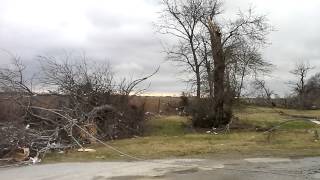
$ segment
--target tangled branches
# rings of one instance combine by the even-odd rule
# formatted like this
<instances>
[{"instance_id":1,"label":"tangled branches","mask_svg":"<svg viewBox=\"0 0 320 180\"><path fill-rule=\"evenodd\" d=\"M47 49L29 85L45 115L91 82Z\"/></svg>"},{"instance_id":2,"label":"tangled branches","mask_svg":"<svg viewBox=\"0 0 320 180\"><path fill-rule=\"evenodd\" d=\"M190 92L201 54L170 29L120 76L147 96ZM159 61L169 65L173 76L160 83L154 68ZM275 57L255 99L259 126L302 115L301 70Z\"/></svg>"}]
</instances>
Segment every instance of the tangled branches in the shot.
<instances>
[{"instance_id":1,"label":"tangled branches","mask_svg":"<svg viewBox=\"0 0 320 180\"><path fill-rule=\"evenodd\" d=\"M50 93L46 94L39 94L34 91L26 83L24 73L25 67L18 58L13 58L13 66L4 69L0 69L0 79L1 89L4 91L2 95L2 107L9 103L16 110L9 113L3 112L6 116L14 114L18 114L15 119L11 118L4 119L1 125L0 131L0 135L6 138L0 142L1 147L4 151L0 153L0 157L5 157L17 149L26 148L30 148L30 157L42 158L48 152L54 150L63 150L67 148L80 147L87 143L95 143L98 139L109 140L128 137L141 134L143 130L142 123L144 119L144 109L143 105L135 104L130 102L130 94L135 94L142 91L146 88L138 88L140 84L153 76L157 73L159 68L151 74L133 81L123 81L118 85L114 79L114 74L109 64L98 65L92 64L88 64L85 58L80 61L71 62L69 57L62 61L51 57L39 57L42 71L41 76L38 78L43 86L47 87Z\"/></svg>"}]
</instances>

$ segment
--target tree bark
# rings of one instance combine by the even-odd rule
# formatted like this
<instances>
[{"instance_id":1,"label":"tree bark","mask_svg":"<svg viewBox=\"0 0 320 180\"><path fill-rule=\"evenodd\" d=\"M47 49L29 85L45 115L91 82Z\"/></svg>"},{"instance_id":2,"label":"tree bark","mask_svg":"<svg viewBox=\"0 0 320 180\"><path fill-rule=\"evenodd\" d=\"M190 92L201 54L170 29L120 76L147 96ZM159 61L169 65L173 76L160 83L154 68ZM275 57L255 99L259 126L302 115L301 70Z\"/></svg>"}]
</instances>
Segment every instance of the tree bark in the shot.
<instances>
[{"instance_id":1,"label":"tree bark","mask_svg":"<svg viewBox=\"0 0 320 180\"><path fill-rule=\"evenodd\" d=\"M226 65L225 61L225 57L223 49L222 39L222 35L220 31L219 27L213 24L211 20L209 20L209 30L211 42L212 53L214 65L213 82L214 80L214 91L213 112L214 110L213 124L216 128L222 125L226 125L229 121L227 114L224 107L225 105L225 92L224 94L225 86L225 81L224 83Z\"/></svg>"},{"instance_id":2,"label":"tree bark","mask_svg":"<svg viewBox=\"0 0 320 180\"><path fill-rule=\"evenodd\" d=\"M201 85L200 68L201 64L199 63L198 62L197 53L196 55L196 50L193 43L193 36L191 36L190 39L190 46L192 51L193 59L193 60L195 64L196 81L196 95L197 99L200 99L201 91Z\"/></svg>"},{"instance_id":3,"label":"tree bark","mask_svg":"<svg viewBox=\"0 0 320 180\"><path fill-rule=\"evenodd\" d=\"M209 98L213 99L213 76L211 66L210 60L208 58L208 49L206 43L206 42L203 36L202 35L203 49L203 61L204 61L207 74L207 79L209 90Z\"/></svg>"},{"instance_id":4,"label":"tree bark","mask_svg":"<svg viewBox=\"0 0 320 180\"><path fill-rule=\"evenodd\" d=\"M212 98L213 98L213 76L210 64L210 62L206 61L206 65L207 77L208 75L207 79L209 88L209 97Z\"/></svg>"},{"instance_id":5,"label":"tree bark","mask_svg":"<svg viewBox=\"0 0 320 180\"><path fill-rule=\"evenodd\" d=\"M200 71L200 67L197 66L196 69L196 89L197 87L196 92L197 90L196 94L197 92L196 96L199 100L200 99L201 91L201 82Z\"/></svg>"}]
</instances>

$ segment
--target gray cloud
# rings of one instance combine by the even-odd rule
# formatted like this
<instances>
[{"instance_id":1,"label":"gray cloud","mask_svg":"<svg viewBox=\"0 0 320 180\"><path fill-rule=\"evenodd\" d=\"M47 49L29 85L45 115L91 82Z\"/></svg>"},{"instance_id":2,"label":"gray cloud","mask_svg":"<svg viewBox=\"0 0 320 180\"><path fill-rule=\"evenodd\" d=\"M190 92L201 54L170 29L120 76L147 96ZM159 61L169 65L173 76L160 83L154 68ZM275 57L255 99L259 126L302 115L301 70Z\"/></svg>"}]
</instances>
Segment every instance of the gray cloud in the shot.
<instances>
[{"instance_id":1,"label":"gray cloud","mask_svg":"<svg viewBox=\"0 0 320 180\"><path fill-rule=\"evenodd\" d=\"M0 48L5 49L18 54L29 63L32 69L37 69L34 60L36 55L58 55L66 51L78 53L85 52L88 57L97 60L109 60L117 73L121 76L140 76L144 73L149 73L158 66L161 65L160 73L152 79L151 92L159 92L178 93L186 88L185 84L180 81L181 77L177 72L177 67L170 63L165 62L165 55L161 43L171 43L173 38L157 35L152 25L157 19L160 8L157 0L113 0L103 1L71 0L67 1L59 0L0 0ZM307 60L319 69L320 65L320 36L318 32L320 25L318 19L320 15L320 1L283 0L270 0L266 1L260 0L226 0L225 5L225 14L230 17L240 9L246 9L251 5L256 8L257 12L266 13L271 23L277 29L269 37L271 45L264 49L263 53L265 58L277 66L272 75L268 80L268 84L278 93L282 95L290 90L285 82L293 78L289 71L297 60L302 59ZM0 61L2 65L8 63L8 57L0 52Z\"/></svg>"}]
</instances>

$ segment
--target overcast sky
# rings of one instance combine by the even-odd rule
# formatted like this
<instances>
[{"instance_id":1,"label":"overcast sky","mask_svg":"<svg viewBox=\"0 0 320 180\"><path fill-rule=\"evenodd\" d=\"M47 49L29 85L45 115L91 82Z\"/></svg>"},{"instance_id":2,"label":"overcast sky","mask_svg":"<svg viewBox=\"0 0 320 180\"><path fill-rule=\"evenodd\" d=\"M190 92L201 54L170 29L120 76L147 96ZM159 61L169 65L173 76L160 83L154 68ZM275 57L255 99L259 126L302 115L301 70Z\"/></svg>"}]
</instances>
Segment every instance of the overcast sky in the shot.
<instances>
[{"instance_id":1,"label":"overcast sky","mask_svg":"<svg viewBox=\"0 0 320 180\"><path fill-rule=\"evenodd\" d=\"M170 63L166 62L162 44L168 43L172 39L157 34L152 24L156 22L161 8L156 0L0 0L0 48L17 54L34 70L36 65L35 56L40 55L53 55L68 52L80 53L85 52L89 58L101 61L106 60L110 61L116 73L121 75L128 74L138 76L144 73L152 72L157 66L161 65L160 73L152 79L150 93L178 94L187 87L181 80L182 76L177 73L177 68ZM293 78L288 71L294 67L295 62L301 59L306 60L317 68L313 72L320 71L320 1L316 0L226 0L224 7L227 19L229 15L236 13L240 9L246 9L250 6L254 6L258 13L267 14L271 24L277 29L269 37L270 45L263 50L264 58L276 65L272 77L268 78L268 83L278 94L283 95L289 92L286 82ZM8 64L8 56L0 51L0 64Z\"/></svg>"}]
</instances>

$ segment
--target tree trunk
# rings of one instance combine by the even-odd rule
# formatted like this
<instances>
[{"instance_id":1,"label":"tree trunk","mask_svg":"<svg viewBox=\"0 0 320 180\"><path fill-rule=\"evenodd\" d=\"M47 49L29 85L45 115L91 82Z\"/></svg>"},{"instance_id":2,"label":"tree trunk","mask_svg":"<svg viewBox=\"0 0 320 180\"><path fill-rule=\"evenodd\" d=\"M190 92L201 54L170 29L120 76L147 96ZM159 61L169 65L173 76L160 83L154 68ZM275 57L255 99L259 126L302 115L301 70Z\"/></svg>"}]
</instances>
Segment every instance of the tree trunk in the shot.
<instances>
[{"instance_id":1,"label":"tree trunk","mask_svg":"<svg viewBox=\"0 0 320 180\"><path fill-rule=\"evenodd\" d=\"M213 76L211 66L210 60L208 58L208 49L206 43L206 42L203 36L202 35L203 48L204 52L203 53L203 61L205 64L205 66L207 74L207 81L209 89L209 98L212 99L213 97Z\"/></svg>"},{"instance_id":2,"label":"tree trunk","mask_svg":"<svg viewBox=\"0 0 320 180\"><path fill-rule=\"evenodd\" d=\"M200 69L200 65L202 65L198 63L198 60L195 47L194 46L192 38L190 38L190 45L192 52L193 57L195 65L196 81L196 95L197 99L200 99L201 91L200 92L201 84Z\"/></svg>"},{"instance_id":3,"label":"tree trunk","mask_svg":"<svg viewBox=\"0 0 320 180\"><path fill-rule=\"evenodd\" d=\"M198 66L196 66L196 84L197 90L196 88L197 93L196 91L197 94L196 95L198 99L200 99L201 91L200 92L201 88L201 82L200 71L200 67Z\"/></svg>"},{"instance_id":4,"label":"tree trunk","mask_svg":"<svg viewBox=\"0 0 320 180\"><path fill-rule=\"evenodd\" d=\"M208 77L207 78L209 89L209 97L212 98L213 98L213 77L211 69L210 62L206 61L206 69Z\"/></svg>"},{"instance_id":5,"label":"tree trunk","mask_svg":"<svg viewBox=\"0 0 320 180\"><path fill-rule=\"evenodd\" d=\"M216 128L220 126L225 125L229 122L230 118L229 114L225 109L225 99L226 99L225 95L229 95L224 93L225 89L225 81L224 83L225 75L225 71L226 67L224 51L223 50L222 39L222 35L218 27L214 25L210 20L209 23L209 31L210 35L212 52L214 65L213 82L214 80L214 91L213 112L214 110L213 124Z\"/></svg>"},{"instance_id":6,"label":"tree trunk","mask_svg":"<svg viewBox=\"0 0 320 180\"><path fill-rule=\"evenodd\" d=\"M240 84L238 88L237 96L238 102L240 99L243 87L244 78L245 76L246 69L247 68L243 67L241 75L241 79Z\"/></svg>"}]
</instances>

